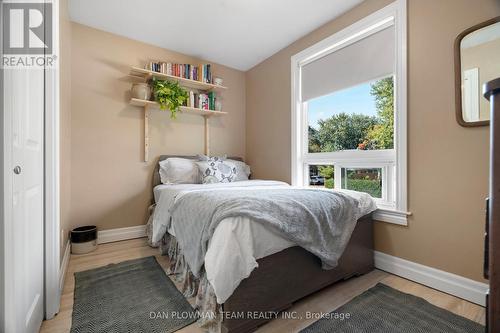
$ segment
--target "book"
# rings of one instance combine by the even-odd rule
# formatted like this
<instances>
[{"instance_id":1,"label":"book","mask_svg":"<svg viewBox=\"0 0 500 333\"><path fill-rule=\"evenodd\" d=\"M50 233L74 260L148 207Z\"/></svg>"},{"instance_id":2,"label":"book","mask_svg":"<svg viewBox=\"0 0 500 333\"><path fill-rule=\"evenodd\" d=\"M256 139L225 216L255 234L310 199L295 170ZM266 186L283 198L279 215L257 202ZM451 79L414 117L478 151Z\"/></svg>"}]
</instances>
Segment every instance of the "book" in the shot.
<instances>
[{"instance_id":1,"label":"book","mask_svg":"<svg viewBox=\"0 0 500 333\"><path fill-rule=\"evenodd\" d=\"M189 101L188 106L191 107L195 107L195 105L194 101L195 97L194 95L195 95L193 91L190 91L189 94Z\"/></svg>"},{"instance_id":2,"label":"book","mask_svg":"<svg viewBox=\"0 0 500 333\"><path fill-rule=\"evenodd\" d=\"M156 72L187 79L199 81L205 83L213 83L212 64L202 64L198 65L188 64L181 64L166 62L151 62L144 66L145 69Z\"/></svg>"},{"instance_id":3,"label":"book","mask_svg":"<svg viewBox=\"0 0 500 333\"><path fill-rule=\"evenodd\" d=\"M209 110L215 110L215 107L216 93L212 91L208 93L209 105Z\"/></svg>"}]
</instances>

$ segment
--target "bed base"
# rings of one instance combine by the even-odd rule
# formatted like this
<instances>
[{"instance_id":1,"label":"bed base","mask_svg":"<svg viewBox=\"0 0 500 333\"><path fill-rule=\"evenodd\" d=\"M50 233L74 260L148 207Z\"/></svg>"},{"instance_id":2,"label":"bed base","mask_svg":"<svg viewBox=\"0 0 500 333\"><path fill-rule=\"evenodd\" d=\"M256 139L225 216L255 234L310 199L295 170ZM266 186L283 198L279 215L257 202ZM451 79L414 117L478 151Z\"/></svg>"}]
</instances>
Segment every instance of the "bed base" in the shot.
<instances>
[{"instance_id":1,"label":"bed base","mask_svg":"<svg viewBox=\"0 0 500 333\"><path fill-rule=\"evenodd\" d=\"M348 244L340 259L337 267L331 270L322 270L320 261L316 256L297 246L289 248L277 253L258 260L259 267L253 271L249 277L241 282L230 298L223 305L223 310L230 313L267 312L282 311L292 306L293 303L338 281L370 272L374 269L373 242L373 222L370 214L359 219ZM242 333L251 332L272 319L230 318L225 318L222 323L222 332L227 333L237 332Z\"/></svg>"}]
</instances>

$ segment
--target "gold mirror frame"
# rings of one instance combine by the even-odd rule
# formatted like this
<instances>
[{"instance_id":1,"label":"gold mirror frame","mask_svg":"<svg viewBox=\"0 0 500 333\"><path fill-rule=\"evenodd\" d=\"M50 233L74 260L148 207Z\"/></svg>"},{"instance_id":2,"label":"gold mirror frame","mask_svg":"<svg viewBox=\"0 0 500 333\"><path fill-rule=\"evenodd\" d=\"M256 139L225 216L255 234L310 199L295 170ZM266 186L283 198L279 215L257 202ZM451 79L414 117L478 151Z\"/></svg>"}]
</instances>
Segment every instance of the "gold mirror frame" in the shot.
<instances>
[{"instance_id":1,"label":"gold mirror frame","mask_svg":"<svg viewBox=\"0 0 500 333\"><path fill-rule=\"evenodd\" d=\"M493 24L500 22L500 16L494 18L478 24L471 27L465 30L457 36L455 40L454 47L455 69L455 95L456 117L458 123L462 126L467 127L488 126L490 122L489 120L485 120L472 122L466 122L463 117L462 102L462 79L461 56L461 42L464 37L475 31Z\"/></svg>"}]
</instances>

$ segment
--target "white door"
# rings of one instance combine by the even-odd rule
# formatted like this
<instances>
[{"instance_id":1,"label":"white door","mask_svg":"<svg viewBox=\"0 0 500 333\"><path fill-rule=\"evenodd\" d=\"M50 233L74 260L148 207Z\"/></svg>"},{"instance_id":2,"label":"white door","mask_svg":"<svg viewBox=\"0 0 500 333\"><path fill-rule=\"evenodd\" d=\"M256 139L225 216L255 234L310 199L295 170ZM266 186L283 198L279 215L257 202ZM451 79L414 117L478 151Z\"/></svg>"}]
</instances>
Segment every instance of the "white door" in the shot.
<instances>
[{"instance_id":1,"label":"white door","mask_svg":"<svg viewBox=\"0 0 500 333\"><path fill-rule=\"evenodd\" d=\"M479 99L480 95L479 88L479 68L472 68L464 71L463 86L463 112L464 120L468 122L480 121L479 106Z\"/></svg>"},{"instance_id":2,"label":"white door","mask_svg":"<svg viewBox=\"0 0 500 333\"><path fill-rule=\"evenodd\" d=\"M28 69L4 69L4 78L5 176L5 259L5 333L25 333L38 332L43 318L44 290L44 225L44 177L43 159L44 139L44 71L38 67Z\"/></svg>"}]
</instances>

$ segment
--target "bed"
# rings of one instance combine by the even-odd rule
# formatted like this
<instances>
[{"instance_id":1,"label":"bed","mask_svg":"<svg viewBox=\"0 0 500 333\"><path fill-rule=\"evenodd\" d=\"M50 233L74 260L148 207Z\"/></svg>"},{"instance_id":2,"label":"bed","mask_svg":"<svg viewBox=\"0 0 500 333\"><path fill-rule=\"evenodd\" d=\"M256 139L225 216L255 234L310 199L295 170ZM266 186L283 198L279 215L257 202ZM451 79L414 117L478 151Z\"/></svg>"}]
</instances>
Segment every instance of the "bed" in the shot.
<instances>
[{"instance_id":1,"label":"bed","mask_svg":"<svg viewBox=\"0 0 500 333\"><path fill-rule=\"evenodd\" d=\"M370 212L358 218L345 247L333 269L323 270L322 261L317 256L266 228L259 223L250 223L242 217L221 222L216 228L205 256L206 263L203 272L203 278L201 284L189 272L182 277L186 281L187 296L193 296L197 293L207 295L206 289L211 289L217 301L217 308L227 314L248 314L256 311L263 315L255 317L226 315L218 321L217 327L212 324L206 326L210 331L235 332L251 332L273 318L273 314L288 308L296 301L338 281L361 275L373 270L373 226ZM197 192L199 187L204 186L202 191L209 191L205 185L182 185L174 188L169 185L161 185L159 173L159 164L157 163L153 177L154 199L157 205L167 205L160 200L166 201L169 194L173 198L179 195L170 193L174 189L179 192L173 193ZM179 265L185 264L184 260L177 260L175 253L179 252L174 232L167 227L162 229L156 225L156 234L161 234L164 247L163 252L172 257L177 270ZM284 188L289 185L279 182L253 181L246 183L232 184L240 190L245 190L244 186L255 188ZM252 243L238 255L233 254L240 247L241 235L261 240L261 243ZM196 156L174 156L164 155L159 157L159 162L170 157L179 157L196 160ZM214 244L223 244L232 255L224 257L221 245ZM359 195L358 200L365 199L364 206L374 204L366 200L366 195L352 194ZM235 161L241 158L230 157ZM374 209L363 208L368 212ZM242 264L234 260L242 260ZM246 254L251 250L251 255Z\"/></svg>"}]
</instances>

